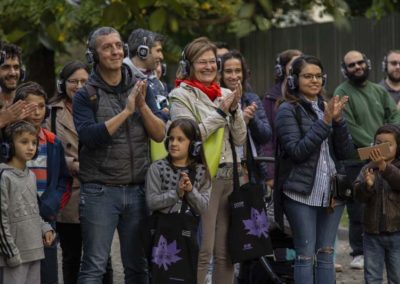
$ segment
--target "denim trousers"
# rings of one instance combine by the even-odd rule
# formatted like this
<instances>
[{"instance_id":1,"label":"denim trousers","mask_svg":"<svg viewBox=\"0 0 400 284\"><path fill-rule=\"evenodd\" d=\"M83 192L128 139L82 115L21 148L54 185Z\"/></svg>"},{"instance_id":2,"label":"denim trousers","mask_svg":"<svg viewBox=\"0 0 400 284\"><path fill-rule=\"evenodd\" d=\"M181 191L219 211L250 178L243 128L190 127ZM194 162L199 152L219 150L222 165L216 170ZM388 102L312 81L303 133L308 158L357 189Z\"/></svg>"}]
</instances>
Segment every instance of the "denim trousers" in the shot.
<instances>
[{"instance_id":1,"label":"denim trousers","mask_svg":"<svg viewBox=\"0 0 400 284\"><path fill-rule=\"evenodd\" d=\"M41 284L58 284L59 279L58 278L58 260L57 255L58 237L56 237L53 243L48 247L44 247L44 252L45 258L41 260L40 270L41 278ZM50 222L53 228L55 227L55 222Z\"/></svg>"},{"instance_id":2,"label":"denim trousers","mask_svg":"<svg viewBox=\"0 0 400 284\"><path fill-rule=\"evenodd\" d=\"M387 278L389 284L400 283L400 271L399 267L400 259L400 232L396 232L392 233L371 234L365 233L364 236L364 275L366 284L379 284L383 282L383 276L384 266L386 266Z\"/></svg>"},{"instance_id":3,"label":"denim trousers","mask_svg":"<svg viewBox=\"0 0 400 284\"><path fill-rule=\"evenodd\" d=\"M65 223L57 222L56 226L62 250L62 264L63 280L64 284L76 284L80 268L82 252L82 248L81 223ZM113 271L111 261L111 256L109 256L106 269L106 273L104 274L102 284L113 284Z\"/></svg>"},{"instance_id":4,"label":"denim trousers","mask_svg":"<svg viewBox=\"0 0 400 284\"><path fill-rule=\"evenodd\" d=\"M83 254L78 284L101 284L103 275L106 270L107 261L110 254L111 246L114 234L116 229L118 230L122 263L124 268L125 279L125 283L134 284L148 284L148 276L147 263L145 255L144 236L148 211L146 205L144 189L144 185L120 186L104 185L91 183L81 184L80 215L83 246Z\"/></svg>"},{"instance_id":5,"label":"denim trousers","mask_svg":"<svg viewBox=\"0 0 400 284\"><path fill-rule=\"evenodd\" d=\"M284 210L291 227L293 233L293 237L296 254L294 272L295 284L331 284L335 283L334 256L334 246L339 223L345 204L336 206L333 213L328 213L326 208L322 207L310 206L293 200L285 196L284 199Z\"/></svg>"}]
</instances>

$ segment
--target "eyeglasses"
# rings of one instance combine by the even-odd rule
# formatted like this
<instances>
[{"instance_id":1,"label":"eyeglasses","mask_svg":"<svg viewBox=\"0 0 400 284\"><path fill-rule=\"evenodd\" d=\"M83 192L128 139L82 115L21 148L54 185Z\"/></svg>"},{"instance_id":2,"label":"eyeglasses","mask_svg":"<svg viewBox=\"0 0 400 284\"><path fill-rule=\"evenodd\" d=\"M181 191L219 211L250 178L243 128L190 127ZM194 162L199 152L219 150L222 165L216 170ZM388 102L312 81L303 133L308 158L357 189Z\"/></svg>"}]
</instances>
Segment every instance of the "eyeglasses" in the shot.
<instances>
[{"instance_id":1,"label":"eyeglasses","mask_svg":"<svg viewBox=\"0 0 400 284\"><path fill-rule=\"evenodd\" d=\"M322 81L324 76L324 75L320 73L321 74L315 74L307 73L305 74L300 74L299 76L303 77L305 79L310 81L316 79L314 80L321 81Z\"/></svg>"},{"instance_id":2,"label":"eyeglasses","mask_svg":"<svg viewBox=\"0 0 400 284\"><path fill-rule=\"evenodd\" d=\"M400 61L392 60L394 61L389 61L389 64L394 67L399 66L400 66Z\"/></svg>"},{"instance_id":3,"label":"eyeglasses","mask_svg":"<svg viewBox=\"0 0 400 284\"><path fill-rule=\"evenodd\" d=\"M206 60L201 60L193 62L201 66L205 66L209 64L212 65L216 65L217 61L217 60L215 57L214 59Z\"/></svg>"},{"instance_id":4,"label":"eyeglasses","mask_svg":"<svg viewBox=\"0 0 400 284\"><path fill-rule=\"evenodd\" d=\"M361 60L347 64L347 67L350 68L354 68L356 65L360 66L364 64L365 64L365 60Z\"/></svg>"},{"instance_id":5,"label":"eyeglasses","mask_svg":"<svg viewBox=\"0 0 400 284\"><path fill-rule=\"evenodd\" d=\"M72 85L76 87L77 86L80 84L82 86L84 86L86 84L87 80L85 79L80 80L76 79L68 79L67 82Z\"/></svg>"}]
</instances>

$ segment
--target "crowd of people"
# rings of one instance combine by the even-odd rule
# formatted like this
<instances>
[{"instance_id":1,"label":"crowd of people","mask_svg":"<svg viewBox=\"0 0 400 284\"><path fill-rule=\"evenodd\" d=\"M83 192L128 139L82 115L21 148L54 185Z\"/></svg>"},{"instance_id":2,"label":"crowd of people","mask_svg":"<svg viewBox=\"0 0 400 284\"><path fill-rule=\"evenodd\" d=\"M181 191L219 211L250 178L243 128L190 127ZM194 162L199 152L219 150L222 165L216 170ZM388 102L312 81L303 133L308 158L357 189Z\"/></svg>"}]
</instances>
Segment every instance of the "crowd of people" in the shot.
<instances>
[{"instance_id":1,"label":"crowd of people","mask_svg":"<svg viewBox=\"0 0 400 284\"><path fill-rule=\"evenodd\" d=\"M389 283L400 283L400 272L396 267L400 254L397 244L400 237L400 149L400 50L390 50L382 60L383 80L378 84L368 80L371 63L364 53L352 49L343 56L341 70L345 79L330 96L325 93L326 74L321 59L294 49L282 51L276 58L274 85L261 97L251 90L250 71L242 54L223 43L215 43L204 37L195 38L183 49L173 89L161 80L165 72L162 35L143 29L133 30L125 45L118 31L111 27L100 27L89 35L86 52L87 64L74 60L64 65L57 79L57 94L50 98L37 82L24 82L21 48L13 44L2 42L0 48L0 125L1 129L0 200L0 283L58 283L57 246L61 246L63 282L67 284L113 283L113 272L110 254L114 233L118 232L125 283L154 283L163 277L156 273L155 267L172 265L181 258L174 256L165 261L161 248L170 248L169 242L160 237L158 250L147 251L149 215L180 214L182 207L200 220L198 233L191 248L194 270L190 272L190 283L234 284L235 267L230 258L227 242L230 219L229 197L233 191L234 171L238 172L241 182L262 184L264 196L273 199L273 216L270 222L293 238L293 283L335 283L335 239L342 214L346 206L349 216L349 241L352 251L351 269L364 269L365 283L381 283L385 266ZM213 155L219 158L215 171L204 152L206 141L219 131L223 132L220 151L217 146ZM150 159L151 142L165 144L166 156L154 162ZM388 144L388 151L373 149L366 161L359 158L357 148ZM351 186L351 194L345 198L337 190L339 177L344 177ZM242 274L241 283L252 283Z\"/></svg>"}]
</instances>

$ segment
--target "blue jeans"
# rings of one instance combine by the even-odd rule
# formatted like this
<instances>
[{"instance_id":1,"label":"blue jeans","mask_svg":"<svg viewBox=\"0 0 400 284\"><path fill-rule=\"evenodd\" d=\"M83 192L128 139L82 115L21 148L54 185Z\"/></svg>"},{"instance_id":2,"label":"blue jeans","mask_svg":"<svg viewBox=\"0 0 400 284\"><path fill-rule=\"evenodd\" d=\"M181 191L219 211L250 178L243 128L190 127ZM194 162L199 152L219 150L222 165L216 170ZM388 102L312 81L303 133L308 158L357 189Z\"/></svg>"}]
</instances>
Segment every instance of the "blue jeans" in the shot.
<instances>
[{"instance_id":1,"label":"blue jeans","mask_svg":"<svg viewBox=\"0 0 400 284\"><path fill-rule=\"evenodd\" d=\"M145 255L143 235L145 232L147 216L147 210L143 185L129 186L109 186L98 184L88 183L81 185L80 218L82 230L83 252L82 262L78 282L80 284L100 284L106 269L107 261L110 253L113 236L116 228L118 231L122 263L124 268L125 279L125 283L133 283L148 284L148 278L147 263Z\"/></svg>"},{"instance_id":2,"label":"blue jeans","mask_svg":"<svg viewBox=\"0 0 400 284\"><path fill-rule=\"evenodd\" d=\"M383 233L378 235L365 233L364 236L364 275L366 284L375 284L383 282L383 275L384 265L386 265L388 283L391 284L400 283L400 272L399 268L400 258L400 232L396 232L394 233Z\"/></svg>"},{"instance_id":3,"label":"blue jeans","mask_svg":"<svg viewBox=\"0 0 400 284\"><path fill-rule=\"evenodd\" d=\"M284 210L291 227L293 234L294 243L296 254L294 272L295 283L308 284L333 284L335 281L335 274L333 258L334 256L334 244L339 223L345 204L337 206L332 214L327 213L327 208L311 206L297 202L287 197L284 197Z\"/></svg>"}]
</instances>

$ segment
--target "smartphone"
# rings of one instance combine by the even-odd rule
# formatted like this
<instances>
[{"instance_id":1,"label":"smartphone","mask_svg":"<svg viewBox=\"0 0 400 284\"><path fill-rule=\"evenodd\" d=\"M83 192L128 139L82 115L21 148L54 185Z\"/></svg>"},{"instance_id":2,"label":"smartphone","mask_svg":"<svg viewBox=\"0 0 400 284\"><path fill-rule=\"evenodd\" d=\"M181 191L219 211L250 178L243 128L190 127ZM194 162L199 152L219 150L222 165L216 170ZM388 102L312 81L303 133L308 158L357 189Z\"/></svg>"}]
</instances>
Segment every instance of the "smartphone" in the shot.
<instances>
[{"instance_id":1,"label":"smartphone","mask_svg":"<svg viewBox=\"0 0 400 284\"><path fill-rule=\"evenodd\" d=\"M358 148L358 153L361 160L365 160L369 159L369 156L372 150L375 149L380 149L382 156L387 156L390 152L389 143L383 143L375 145L368 147Z\"/></svg>"}]
</instances>

